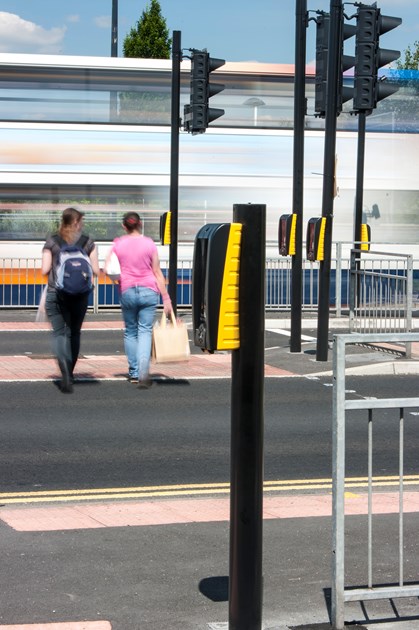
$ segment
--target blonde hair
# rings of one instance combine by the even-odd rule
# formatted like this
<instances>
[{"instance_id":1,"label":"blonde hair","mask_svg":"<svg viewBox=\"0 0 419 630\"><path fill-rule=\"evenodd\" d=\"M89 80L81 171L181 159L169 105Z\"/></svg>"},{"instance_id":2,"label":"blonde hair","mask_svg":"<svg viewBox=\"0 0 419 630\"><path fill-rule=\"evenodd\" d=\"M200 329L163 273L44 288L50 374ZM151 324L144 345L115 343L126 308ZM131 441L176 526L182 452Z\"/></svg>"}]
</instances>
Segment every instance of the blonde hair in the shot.
<instances>
[{"instance_id":1,"label":"blonde hair","mask_svg":"<svg viewBox=\"0 0 419 630\"><path fill-rule=\"evenodd\" d=\"M76 241L79 234L79 225L84 215L84 213L77 209L73 207L68 207L63 211L61 219L61 223L58 232L61 237L68 243L72 243Z\"/></svg>"}]
</instances>

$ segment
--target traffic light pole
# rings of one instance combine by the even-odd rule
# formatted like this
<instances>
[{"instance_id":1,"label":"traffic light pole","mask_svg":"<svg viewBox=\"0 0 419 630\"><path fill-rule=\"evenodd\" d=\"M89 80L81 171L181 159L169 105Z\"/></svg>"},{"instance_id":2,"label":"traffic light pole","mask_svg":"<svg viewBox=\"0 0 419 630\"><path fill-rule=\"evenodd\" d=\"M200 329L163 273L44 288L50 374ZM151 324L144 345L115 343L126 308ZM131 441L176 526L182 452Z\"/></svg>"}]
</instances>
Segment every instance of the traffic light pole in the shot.
<instances>
[{"instance_id":1,"label":"traffic light pole","mask_svg":"<svg viewBox=\"0 0 419 630\"><path fill-rule=\"evenodd\" d=\"M358 114L358 133L357 156L356 192L355 201L354 234L354 247L360 250L360 243L362 239L361 232L363 208L364 167L365 157L366 112L361 110ZM359 306L359 292L358 275L356 275L356 291L357 303ZM356 269L359 270L360 264L360 253L356 259Z\"/></svg>"},{"instance_id":2,"label":"traffic light pole","mask_svg":"<svg viewBox=\"0 0 419 630\"><path fill-rule=\"evenodd\" d=\"M232 351L231 418L231 477L230 500L230 562L229 585L229 630L260 630L262 622L262 534L263 498L264 366L265 292L265 249L266 205L239 204L234 206L233 221L243 224L240 261L239 310L240 348Z\"/></svg>"},{"instance_id":3,"label":"traffic light pole","mask_svg":"<svg viewBox=\"0 0 419 630\"><path fill-rule=\"evenodd\" d=\"M292 211L296 216L296 227L295 238L296 244L295 253L292 257L292 285L290 352L301 352L302 304L302 232L304 176L303 172L304 162L304 133L306 106L305 89L306 43L307 15L307 0L296 0L295 63L294 114L294 142L293 165L293 204Z\"/></svg>"},{"instance_id":4,"label":"traffic light pole","mask_svg":"<svg viewBox=\"0 0 419 630\"><path fill-rule=\"evenodd\" d=\"M320 262L319 275L318 319L316 361L327 361L328 354L330 284L331 256L333 221L333 207L335 183L335 162L337 115L337 99L340 71L340 50L342 19L342 0L330 0L330 17L328 55L328 80L326 102L323 182L322 215L326 220L324 243L324 259Z\"/></svg>"},{"instance_id":5,"label":"traffic light pole","mask_svg":"<svg viewBox=\"0 0 419 630\"><path fill-rule=\"evenodd\" d=\"M112 0L112 14L111 37L111 57L118 57L118 0ZM117 120L118 110L118 96L116 91L110 91L110 122L112 123Z\"/></svg>"},{"instance_id":6,"label":"traffic light pole","mask_svg":"<svg viewBox=\"0 0 419 630\"><path fill-rule=\"evenodd\" d=\"M171 222L171 240L169 248L169 280L168 291L171 299L173 310L176 316L177 308L177 271L178 249L178 197L179 175L179 137L180 115L180 70L182 54L181 47L181 31L173 31L172 52L172 83L171 106L171 149L170 172L170 200Z\"/></svg>"},{"instance_id":7,"label":"traffic light pole","mask_svg":"<svg viewBox=\"0 0 419 630\"><path fill-rule=\"evenodd\" d=\"M112 0L112 16L111 39L111 57L118 57L118 0Z\"/></svg>"},{"instance_id":8,"label":"traffic light pole","mask_svg":"<svg viewBox=\"0 0 419 630\"><path fill-rule=\"evenodd\" d=\"M356 190L355 205L354 238L354 245L359 248L359 244L361 240L361 230L362 220L363 198L364 174L365 148L366 116L366 111L360 111L358 114L358 133L357 156Z\"/></svg>"}]
</instances>

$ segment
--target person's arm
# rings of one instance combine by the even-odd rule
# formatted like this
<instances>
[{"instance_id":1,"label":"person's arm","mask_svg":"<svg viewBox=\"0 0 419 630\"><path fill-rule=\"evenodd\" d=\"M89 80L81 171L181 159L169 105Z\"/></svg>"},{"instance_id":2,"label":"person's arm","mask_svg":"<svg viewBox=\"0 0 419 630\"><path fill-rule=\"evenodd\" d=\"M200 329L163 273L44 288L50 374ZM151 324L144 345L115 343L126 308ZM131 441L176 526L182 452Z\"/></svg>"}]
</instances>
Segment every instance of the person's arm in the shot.
<instances>
[{"instance_id":1,"label":"person's arm","mask_svg":"<svg viewBox=\"0 0 419 630\"><path fill-rule=\"evenodd\" d=\"M155 252L152 258L152 269L154 274L156 278L158 288L161 294L163 301L163 306L165 314L169 316L172 311L172 307L171 300L166 287L165 279L161 270L160 265L158 254L159 253Z\"/></svg>"},{"instance_id":2,"label":"person's arm","mask_svg":"<svg viewBox=\"0 0 419 630\"><path fill-rule=\"evenodd\" d=\"M108 266L110 262L111 257L113 253L113 248L112 246L109 250L107 255L105 261L103 269L104 272L107 273Z\"/></svg>"},{"instance_id":3,"label":"person's arm","mask_svg":"<svg viewBox=\"0 0 419 630\"><path fill-rule=\"evenodd\" d=\"M42 254L41 272L43 275L47 275L50 271L52 266L52 253L50 249L43 249Z\"/></svg>"},{"instance_id":4,"label":"person's arm","mask_svg":"<svg viewBox=\"0 0 419 630\"><path fill-rule=\"evenodd\" d=\"M94 247L90 253L89 256L92 265L92 269L95 276L98 276L100 272L98 260L98 255L96 246L94 246Z\"/></svg>"}]
</instances>

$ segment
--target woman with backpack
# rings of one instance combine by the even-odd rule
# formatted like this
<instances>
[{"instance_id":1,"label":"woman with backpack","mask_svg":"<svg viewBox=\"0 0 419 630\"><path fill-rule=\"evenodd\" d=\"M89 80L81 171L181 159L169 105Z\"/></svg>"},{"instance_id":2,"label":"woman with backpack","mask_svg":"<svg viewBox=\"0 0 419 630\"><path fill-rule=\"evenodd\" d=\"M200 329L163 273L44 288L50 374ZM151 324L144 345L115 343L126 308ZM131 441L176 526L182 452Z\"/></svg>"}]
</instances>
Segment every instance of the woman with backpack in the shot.
<instances>
[{"instance_id":1,"label":"woman with backpack","mask_svg":"<svg viewBox=\"0 0 419 630\"><path fill-rule=\"evenodd\" d=\"M122 224L126 234L115 239L105 262L105 273L109 268L111 258L114 253L118 259L120 266L119 295L125 327L124 336L125 352L127 356L130 382L138 385L139 389L148 389L152 383L149 373L152 339L152 329L156 308L159 302L159 293L162 297L164 312L169 316L172 311L172 304L166 288L164 276L161 271L157 248L153 240L142 234L142 225L140 217L136 212L128 212L124 215Z\"/></svg>"},{"instance_id":2,"label":"woman with backpack","mask_svg":"<svg viewBox=\"0 0 419 630\"><path fill-rule=\"evenodd\" d=\"M53 341L53 348L61 373L61 392L66 393L73 393L73 373L79 354L81 329L87 309L89 296L92 289L93 276L99 274L97 249L93 240L82 233L84 213L71 206L63 211L59 231L47 238L42 250L42 274L48 274L48 283L45 306L47 315L52 327Z\"/></svg>"}]
</instances>

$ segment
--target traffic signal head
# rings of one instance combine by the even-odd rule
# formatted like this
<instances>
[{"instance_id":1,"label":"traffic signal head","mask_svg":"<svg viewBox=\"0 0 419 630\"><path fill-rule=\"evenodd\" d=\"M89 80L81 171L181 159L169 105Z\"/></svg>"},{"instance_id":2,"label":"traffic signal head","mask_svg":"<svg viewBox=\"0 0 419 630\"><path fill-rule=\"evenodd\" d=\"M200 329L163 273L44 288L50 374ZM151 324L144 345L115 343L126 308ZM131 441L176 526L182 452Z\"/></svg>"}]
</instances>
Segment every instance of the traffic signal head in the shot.
<instances>
[{"instance_id":1,"label":"traffic signal head","mask_svg":"<svg viewBox=\"0 0 419 630\"><path fill-rule=\"evenodd\" d=\"M212 58L208 55L208 67L207 71L208 79L208 99L224 90L225 86L224 84L214 83L209 83L209 74L225 64L225 60L216 58ZM215 108L207 107L207 124L211 123L218 118L224 115L225 110L219 108Z\"/></svg>"},{"instance_id":2,"label":"traffic signal head","mask_svg":"<svg viewBox=\"0 0 419 630\"><path fill-rule=\"evenodd\" d=\"M369 112L376 107L378 102L397 91L397 87L378 80L378 69L396 60L400 55L400 51L383 49L379 49L379 39L381 35L399 26L402 22L401 18L381 15L381 10L375 5L359 5L357 12L356 42L355 55L354 104L354 111Z\"/></svg>"},{"instance_id":3,"label":"traffic signal head","mask_svg":"<svg viewBox=\"0 0 419 630\"><path fill-rule=\"evenodd\" d=\"M223 65L225 61L221 59L211 58L208 52L204 51L193 50L191 57L190 103L184 106L184 126L185 130L194 134L204 133L210 122L217 119L224 114L224 110L209 107L209 99L223 90L225 86L221 84L210 83L210 73Z\"/></svg>"},{"instance_id":4,"label":"traffic signal head","mask_svg":"<svg viewBox=\"0 0 419 630\"><path fill-rule=\"evenodd\" d=\"M160 217L160 240L162 245L171 245L171 211L163 213Z\"/></svg>"},{"instance_id":5,"label":"traffic signal head","mask_svg":"<svg viewBox=\"0 0 419 630\"><path fill-rule=\"evenodd\" d=\"M327 217L321 217L319 218L314 218L310 219L307 225L306 244L306 253L308 261L320 261L324 260L324 252L325 248L324 246Z\"/></svg>"},{"instance_id":6,"label":"traffic signal head","mask_svg":"<svg viewBox=\"0 0 419 630\"><path fill-rule=\"evenodd\" d=\"M330 17L327 13L319 12L316 22L316 64L315 87L315 112L318 117L324 118L326 110L326 101L328 74L329 35ZM339 35L340 41L339 48L340 62L340 69L337 98L337 116L342 112L342 104L349 100L353 97L353 88L349 87L343 85L343 73L355 64L355 58L343 54L343 49L344 41L355 35L356 27L349 24L344 24L342 14L342 22Z\"/></svg>"},{"instance_id":7,"label":"traffic signal head","mask_svg":"<svg viewBox=\"0 0 419 630\"><path fill-rule=\"evenodd\" d=\"M337 109L337 116L342 112L342 105L353 98L353 87L343 85L343 73L355 65L355 56L344 55L344 41L356 35L356 26L354 25L348 24L343 21L344 16L342 14L342 19L340 35L340 68L338 88Z\"/></svg>"},{"instance_id":8,"label":"traffic signal head","mask_svg":"<svg viewBox=\"0 0 419 630\"><path fill-rule=\"evenodd\" d=\"M365 224L361 224L361 242L359 245L359 249L363 250L364 251L369 251L370 249L371 237L371 230L370 225L363 223Z\"/></svg>"},{"instance_id":9,"label":"traffic signal head","mask_svg":"<svg viewBox=\"0 0 419 630\"><path fill-rule=\"evenodd\" d=\"M328 59L329 18L329 14L320 13L316 20L316 63L315 86L315 112L319 117L324 118L326 110L326 97L327 81Z\"/></svg>"},{"instance_id":10,"label":"traffic signal head","mask_svg":"<svg viewBox=\"0 0 419 630\"><path fill-rule=\"evenodd\" d=\"M297 213L285 214L280 216L278 228L278 243L280 256L296 255L296 233Z\"/></svg>"},{"instance_id":11,"label":"traffic signal head","mask_svg":"<svg viewBox=\"0 0 419 630\"><path fill-rule=\"evenodd\" d=\"M194 341L195 345L210 352L217 350L238 349L240 345L239 306L240 266L242 231L242 223L224 223L222 224L207 224L198 231L195 239L193 263L192 288L192 313Z\"/></svg>"}]
</instances>

